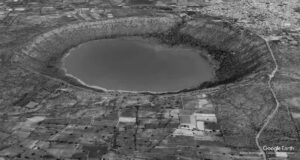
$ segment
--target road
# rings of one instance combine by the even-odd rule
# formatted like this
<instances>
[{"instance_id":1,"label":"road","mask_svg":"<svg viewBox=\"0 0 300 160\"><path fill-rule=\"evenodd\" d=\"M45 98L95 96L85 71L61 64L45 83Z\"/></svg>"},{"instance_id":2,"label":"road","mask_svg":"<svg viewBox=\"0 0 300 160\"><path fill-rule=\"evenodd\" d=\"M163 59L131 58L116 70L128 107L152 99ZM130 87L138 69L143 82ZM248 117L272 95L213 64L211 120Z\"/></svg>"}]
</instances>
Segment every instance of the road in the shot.
<instances>
[{"instance_id":1,"label":"road","mask_svg":"<svg viewBox=\"0 0 300 160\"><path fill-rule=\"evenodd\" d=\"M273 52L267 40L260 36L265 42L271 55L275 65L275 67L271 74L269 75L268 86L274 98L276 103L276 107L275 108L271 113L272 114L268 115L262 127L259 131L255 138L256 144L263 156L264 160L267 160L266 154L265 153L261 146L260 147L259 140L260 136L268 125L273 118L276 114L277 113L280 106L280 104L278 100L275 92L272 86L272 81L275 75L278 70L278 64Z\"/></svg>"}]
</instances>

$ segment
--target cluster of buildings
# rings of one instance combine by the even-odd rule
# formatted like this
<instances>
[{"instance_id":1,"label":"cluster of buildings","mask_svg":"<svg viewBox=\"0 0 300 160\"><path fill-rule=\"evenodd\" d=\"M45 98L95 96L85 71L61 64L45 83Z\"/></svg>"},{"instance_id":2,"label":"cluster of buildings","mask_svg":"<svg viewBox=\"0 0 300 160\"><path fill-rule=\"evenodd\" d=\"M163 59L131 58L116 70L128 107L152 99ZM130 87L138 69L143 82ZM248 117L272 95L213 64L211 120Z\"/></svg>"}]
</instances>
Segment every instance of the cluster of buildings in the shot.
<instances>
[{"instance_id":1,"label":"cluster of buildings","mask_svg":"<svg viewBox=\"0 0 300 160\"><path fill-rule=\"evenodd\" d=\"M147 129L151 126L156 126L157 129L159 126L155 124L159 121L159 117L166 120L171 118L173 120L168 124L169 128L171 125L174 129L173 136L191 136L198 139L208 140L212 141L216 140L220 140L221 134L215 113L215 110L213 106L207 99L205 95L191 98L182 98L182 109L170 109L163 112L156 112L153 110L146 111L141 108L137 116L136 109L129 108L124 110L120 112L118 120L119 124L129 125L129 124L133 125L139 123L140 127Z\"/></svg>"},{"instance_id":2,"label":"cluster of buildings","mask_svg":"<svg viewBox=\"0 0 300 160\"><path fill-rule=\"evenodd\" d=\"M197 96L199 97L191 99L189 98L183 99L183 108L179 111L178 116L179 114L179 121L180 123L178 128L174 131L173 135L176 136L181 136L179 135L188 136L192 136L199 139L210 140L215 140L220 139L221 134L219 126L217 122L217 118L216 118L214 106L207 100L206 95L203 94L202 96Z\"/></svg>"},{"instance_id":3,"label":"cluster of buildings","mask_svg":"<svg viewBox=\"0 0 300 160\"><path fill-rule=\"evenodd\" d=\"M14 17L14 14L23 14L46 15L57 14L61 15L62 13L68 17L86 21L94 20L98 20L102 18L113 18L117 16L111 10L111 8L115 8L124 9L130 6L141 6L145 5L147 6L152 5L152 6L173 8L173 10L186 11L196 12L199 11L199 7L204 6L208 4L217 3L222 0L147 0L143 1L129 0L107 0L109 1L101 0L53 0L49 1L43 0L6 0L0 3L0 20L2 20L9 15L10 12L14 12L9 16Z\"/></svg>"},{"instance_id":4,"label":"cluster of buildings","mask_svg":"<svg viewBox=\"0 0 300 160\"><path fill-rule=\"evenodd\" d=\"M221 2L223 0L148 0L142 1L130 0L124 1L126 0L107 0L109 1L101 0L53 0L49 1L43 0L5 0L4 2L0 2L0 8L1 10L1 5L6 4L8 5L7 9L10 11L22 12L27 11L41 12L39 13L44 14L59 12L61 10L65 10L71 7L72 9L81 8L90 8L93 6L108 8L115 7L121 7L125 8L131 5L151 5L169 7L196 7L203 6L208 4L217 3ZM109 14L109 18L112 18ZM1 16L1 11L0 14Z\"/></svg>"}]
</instances>

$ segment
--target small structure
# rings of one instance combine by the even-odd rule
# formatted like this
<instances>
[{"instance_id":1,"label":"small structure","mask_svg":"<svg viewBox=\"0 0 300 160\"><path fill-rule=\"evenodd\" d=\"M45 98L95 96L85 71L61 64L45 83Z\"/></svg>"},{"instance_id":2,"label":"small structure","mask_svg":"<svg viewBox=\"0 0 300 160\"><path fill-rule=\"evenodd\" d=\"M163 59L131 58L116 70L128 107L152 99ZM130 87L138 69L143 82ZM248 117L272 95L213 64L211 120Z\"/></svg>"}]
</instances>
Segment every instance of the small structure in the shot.
<instances>
[{"instance_id":1,"label":"small structure","mask_svg":"<svg viewBox=\"0 0 300 160\"><path fill-rule=\"evenodd\" d=\"M21 7L14 8L14 12L15 11L21 12L26 10L26 8L22 7Z\"/></svg>"},{"instance_id":2,"label":"small structure","mask_svg":"<svg viewBox=\"0 0 300 160\"><path fill-rule=\"evenodd\" d=\"M202 130L200 131L204 131L205 130L205 126L203 121L197 121L197 129Z\"/></svg>"},{"instance_id":3,"label":"small structure","mask_svg":"<svg viewBox=\"0 0 300 160\"><path fill-rule=\"evenodd\" d=\"M194 136L193 132L190 130L182 129L178 128L180 129L176 129L173 133L172 135L175 136Z\"/></svg>"},{"instance_id":4,"label":"small structure","mask_svg":"<svg viewBox=\"0 0 300 160\"><path fill-rule=\"evenodd\" d=\"M135 109L132 107L128 108L127 107L124 111L120 113L119 118L119 122L128 123L135 123L136 121Z\"/></svg>"},{"instance_id":5,"label":"small structure","mask_svg":"<svg viewBox=\"0 0 300 160\"><path fill-rule=\"evenodd\" d=\"M275 151L275 156L279 158L288 158L288 156L287 152L279 152Z\"/></svg>"},{"instance_id":6,"label":"small structure","mask_svg":"<svg viewBox=\"0 0 300 160\"><path fill-rule=\"evenodd\" d=\"M107 15L108 18L114 18L113 14L109 13Z\"/></svg>"},{"instance_id":7,"label":"small structure","mask_svg":"<svg viewBox=\"0 0 300 160\"><path fill-rule=\"evenodd\" d=\"M195 116L189 115L185 116L180 116L180 123L179 128L184 129L190 130L194 130L197 129L196 124L196 119L193 117Z\"/></svg>"},{"instance_id":8,"label":"small structure","mask_svg":"<svg viewBox=\"0 0 300 160\"><path fill-rule=\"evenodd\" d=\"M202 121L213 122L217 122L217 119L215 114L209 113L194 113L194 117L195 116L197 121Z\"/></svg>"},{"instance_id":9,"label":"small structure","mask_svg":"<svg viewBox=\"0 0 300 160\"><path fill-rule=\"evenodd\" d=\"M123 116L119 117L119 122L130 123L135 123L136 122L136 118L134 117L121 117Z\"/></svg>"}]
</instances>

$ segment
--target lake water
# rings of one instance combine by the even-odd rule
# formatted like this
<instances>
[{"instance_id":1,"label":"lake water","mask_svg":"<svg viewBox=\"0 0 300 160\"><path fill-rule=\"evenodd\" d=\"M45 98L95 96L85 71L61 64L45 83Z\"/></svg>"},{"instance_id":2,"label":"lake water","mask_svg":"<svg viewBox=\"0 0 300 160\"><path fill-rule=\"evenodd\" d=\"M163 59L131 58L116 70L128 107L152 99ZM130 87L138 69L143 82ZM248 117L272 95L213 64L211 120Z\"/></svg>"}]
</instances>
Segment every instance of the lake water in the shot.
<instances>
[{"instance_id":1,"label":"lake water","mask_svg":"<svg viewBox=\"0 0 300 160\"><path fill-rule=\"evenodd\" d=\"M152 41L141 39L124 39L109 39L92 41L82 44L75 48L71 49L69 54L64 58L64 66L67 72L86 84L92 86L97 86L112 90L143 91L163 92L168 91L176 91L187 88L194 87L205 81L210 81L213 77L213 71L212 66L208 63L206 59L199 55L200 50L180 47L169 47Z\"/></svg>"}]
</instances>

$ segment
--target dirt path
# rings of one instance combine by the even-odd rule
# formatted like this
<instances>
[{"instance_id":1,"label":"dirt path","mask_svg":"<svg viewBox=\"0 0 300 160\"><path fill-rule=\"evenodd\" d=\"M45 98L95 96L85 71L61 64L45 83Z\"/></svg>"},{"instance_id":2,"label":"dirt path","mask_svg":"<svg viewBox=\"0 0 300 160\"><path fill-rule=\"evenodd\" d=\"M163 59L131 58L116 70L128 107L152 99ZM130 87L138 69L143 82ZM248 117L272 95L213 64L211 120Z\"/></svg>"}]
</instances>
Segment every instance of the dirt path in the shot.
<instances>
[{"instance_id":1,"label":"dirt path","mask_svg":"<svg viewBox=\"0 0 300 160\"><path fill-rule=\"evenodd\" d=\"M277 61L269 44L267 40L262 37L261 37L265 42L271 55L275 65L275 67L271 74L269 74L268 86L274 98L276 103L276 107L275 108L271 113L265 120L265 122L262 127L259 131L255 138L256 144L263 156L264 160L268 160L267 159L266 155L262 147L260 146L259 141L260 136L265 129L276 114L277 113L280 106L280 104L278 100L275 92L272 86L272 81L275 75L278 70L278 65Z\"/></svg>"}]
</instances>

